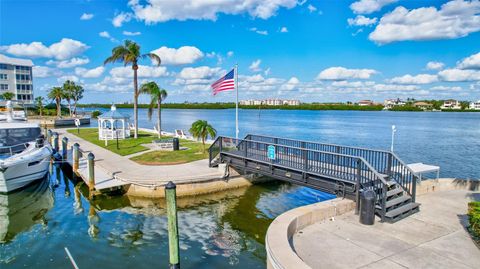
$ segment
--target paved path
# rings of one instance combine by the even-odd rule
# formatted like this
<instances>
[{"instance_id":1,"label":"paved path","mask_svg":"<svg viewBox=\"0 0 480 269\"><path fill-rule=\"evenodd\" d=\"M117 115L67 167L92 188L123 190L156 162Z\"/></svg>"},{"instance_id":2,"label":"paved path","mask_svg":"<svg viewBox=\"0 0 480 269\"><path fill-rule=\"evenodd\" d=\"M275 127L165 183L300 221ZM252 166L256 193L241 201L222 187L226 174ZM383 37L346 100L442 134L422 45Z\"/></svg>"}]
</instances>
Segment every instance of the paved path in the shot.
<instances>
[{"instance_id":1,"label":"paved path","mask_svg":"<svg viewBox=\"0 0 480 269\"><path fill-rule=\"evenodd\" d=\"M69 140L69 147L75 143L79 143L82 150L94 153L96 161L95 164L101 167L111 173L115 173L116 177L127 182L139 185L155 186L163 185L171 180L177 183L197 182L209 180L218 179L222 177L222 173L218 172L218 168L209 168L208 164L208 160L202 160L184 164L157 166L141 165L131 160L127 157L121 156L69 133L64 129L53 130L59 133L60 137L66 136Z\"/></svg>"},{"instance_id":2,"label":"paved path","mask_svg":"<svg viewBox=\"0 0 480 269\"><path fill-rule=\"evenodd\" d=\"M474 197L479 201L480 193L474 193L462 190L430 192L416 198L422 204L420 212L394 224L376 222L374 226L366 226L359 223L358 216L352 213L339 217L333 221L311 225L293 236L293 245L298 255L312 268L476 268L480 268L480 251L475 245L464 228L467 221L467 202Z\"/></svg>"}]
</instances>

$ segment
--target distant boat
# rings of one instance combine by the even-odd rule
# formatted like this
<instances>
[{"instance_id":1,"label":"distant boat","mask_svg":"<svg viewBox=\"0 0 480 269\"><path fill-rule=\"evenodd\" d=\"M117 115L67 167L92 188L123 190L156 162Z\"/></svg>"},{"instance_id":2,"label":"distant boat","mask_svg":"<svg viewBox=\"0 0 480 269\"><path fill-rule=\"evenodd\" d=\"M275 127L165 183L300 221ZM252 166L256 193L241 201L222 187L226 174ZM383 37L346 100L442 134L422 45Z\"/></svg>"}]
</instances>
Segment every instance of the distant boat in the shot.
<instances>
[{"instance_id":1,"label":"distant boat","mask_svg":"<svg viewBox=\"0 0 480 269\"><path fill-rule=\"evenodd\" d=\"M48 169L52 152L52 149L49 143L44 141L39 124L26 123L26 117L15 119L11 103L7 101L7 113L5 116L5 122L0 122L0 193L5 193L13 191L23 187L38 179L42 178L48 173Z\"/></svg>"}]
</instances>

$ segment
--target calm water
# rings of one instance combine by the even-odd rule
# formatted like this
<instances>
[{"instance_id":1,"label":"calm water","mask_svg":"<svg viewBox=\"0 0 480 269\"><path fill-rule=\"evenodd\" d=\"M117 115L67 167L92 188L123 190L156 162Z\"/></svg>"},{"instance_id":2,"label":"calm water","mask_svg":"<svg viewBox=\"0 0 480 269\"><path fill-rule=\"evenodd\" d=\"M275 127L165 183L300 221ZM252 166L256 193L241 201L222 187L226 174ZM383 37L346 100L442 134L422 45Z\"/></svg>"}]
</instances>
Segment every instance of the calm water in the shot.
<instances>
[{"instance_id":1,"label":"calm water","mask_svg":"<svg viewBox=\"0 0 480 269\"><path fill-rule=\"evenodd\" d=\"M86 185L69 180L60 169L54 167L48 178L19 192L7 195L0 193L0 268L72 268L63 248L68 248L81 268L168 268L168 243L166 218L163 199L148 200L129 197L102 197L90 203L83 196L87 191ZM181 258L182 268L265 268L265 258L264 239L267 227L274 217L291 208L333 198L332 196L305 188L272 182L232 191L225 193L178 200Z\"/></svg>"},{"instance_id":2,"label":"calm water","mask_svg":"<svg viewBox=\"0 0 480 269\"><path fill-rule=\"evenodd\" d=\"M127 197L105 197L96 199L92 205L84 197L86 187L71 180L59 169L53 168L47 179L20 192L8 195L0 195L0 268L72 268L63 248L67 246L81 268L153 268L166 268L168 263L166 220L163 199L149 200ZM472 178L480 178L480 144L480 113L431 113L316 111L241 110L241 136L250 133L267 134L333 143L386 149L390 147L391 124L397 125L395 150L406 162L423 162L441 165L441 176ZM225 193L178 200L182 268L265 268L264 238L267 227L276 216L292 208L333 198L333 196L305 188L277 182L271 182ZM206 119L218 130L219 135L234 135L234 110L163 110L163 126L165 130L183 129L187 130L192 122L198 119ZM140 110L141 127L152 128L154 123L147 120L146 110ZM127 114L133 110L121 110Z\"/></svg>"},{"instance_id":3,"label":"calm water","mask_svg":"<svg viewBox=\"0 0 480 269\"><path fill-rule=\"evenodd\" d=\"M394 149L401 158L408 163L421 162L441 166L441 177L480 178L480 113L405 112L324 111L254 110L240 110L240 138L249 133L271 135L337 144L383 149L390 149L391 141L391 126L396 125L397 132L395 136ZM234 136L235 124L235 110L189 110L165 109L162 113L162 129L173 132L175 128L188 130L192 122L199 119L208 120L217 130L219 135ZM156 120L148 121L146 108L139 110L140 127L153 129ZM133 109L121 109L122 113L133 114Z\"/></svg>"}]
</instances>

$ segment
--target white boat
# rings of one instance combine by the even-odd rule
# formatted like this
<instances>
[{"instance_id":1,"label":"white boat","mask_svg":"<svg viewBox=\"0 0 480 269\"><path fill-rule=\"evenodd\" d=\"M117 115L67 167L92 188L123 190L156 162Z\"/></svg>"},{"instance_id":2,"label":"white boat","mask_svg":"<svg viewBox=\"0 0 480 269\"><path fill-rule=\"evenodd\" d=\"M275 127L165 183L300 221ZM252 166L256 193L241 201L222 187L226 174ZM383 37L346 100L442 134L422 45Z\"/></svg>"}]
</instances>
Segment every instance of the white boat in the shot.
<instances>
[{"instance_id":1,"label":"white boat","mask_svg":"<svg viewBox=\"0 0 480 269\"><path fill-rule=\"evenodd\" d=\"M5 122L0 122L0 193L7 193L24 187L36 180L43 178L48 172L52 149L48 142L45 142L39 124L28 123L25 119L14 119L11 103L7 102L7 113Z\"/></svg>"}]
</instances>

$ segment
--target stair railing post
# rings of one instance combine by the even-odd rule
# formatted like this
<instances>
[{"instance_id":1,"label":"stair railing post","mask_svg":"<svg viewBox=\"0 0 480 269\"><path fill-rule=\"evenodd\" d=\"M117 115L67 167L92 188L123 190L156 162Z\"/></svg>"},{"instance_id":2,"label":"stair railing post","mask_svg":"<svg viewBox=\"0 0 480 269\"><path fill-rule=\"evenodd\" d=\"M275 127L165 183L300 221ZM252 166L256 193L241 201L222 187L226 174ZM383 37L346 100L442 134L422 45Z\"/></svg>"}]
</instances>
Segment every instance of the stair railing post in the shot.
<instances>
[{"instance_id":1,"label":"stair railing post","mask_svg":"<svg viewBox=\"0 0 480 269\"><path fill-rule=\"evenodd\" d=\"M356 175L357 180L356 181L356 205L355 214L359 215L360 203L360 196L361 178L361 160L359 159L357 159L356 164L357 164Z\"/></svg>"},{"instance_id":2,"label":"stair railing post","mask_svg":"<svg viewBox=\"0 0 480 269\"><path fill-rule=\"evenodd\" d=\"M94 154L90 152L87 157L88 176L89 188L89 194L90 198L93 198L93 194L95 187L95 172L94 170L95 158Z\"/></svg>"},{"instance_id":3,"label":"stair railing post","mask_svg":"<svg viewBox=\"0 0 480 269\"><path fill-rule=\"evenodd\" d=\"M170 180L165 187L165 194L167 210L168 235L169 243L169 269L180 269L179 256L179 241L178 222L177 217L176 194L176 185Z\"/></svg>"},{"instance_id":4,"label":"stair railing post","mask_svg":"<svg viewBox=\"0 0 480 269\"><path fill-rule=\"evenodd\" d=\"M381 217L381 221L384 222L386 217L386 207L387 191L387 186L386 184L382 184L382 209L381 207L382 212Z\"/></svg>"},{"instance_id":5,"label":"stair railing post","mask_svg":"<svg viewBox=\"0 0 480 269\"><path fill-rule=\"evenodd\" d=\"M415 203L416 197L416 192L417 178L416 176L412 174L412 194L411 198L413 203Z\"/></svg>"},{"instance_id":6,"label":"stair railing post","mask_svg":"<svg viewBox=\"0 0 480 269\"><path fill-rule=\"evenodd\" d=\"M67 137L63 137L62 142L62 160L66 160L67 156L67 154L68 148L67 150L68 144L68 139Z\"/></svg>"},{"instance_id":7,"label":"stair railing post","mask_svg":"<svg viewBox=\"0 0 480 269\"><path fill-rule=\"evenodd\" d=\"M391 157L393 157L391 151L389 154L388 152L387 168L387 173L388 179L390 179L392 175L392 162L393 158Z\"/></svg>"},{"instance_id":8,"label":"stair railing post","mask_svg":"<svg viewBox=\"0 0 480 269\"><path fill-rule=\"evenodd\" d=\"M79 165L80 146L78 143L77 143L75 143L72 148L72 169L75 174L77 174L78 173Z\"/></svg>"}]
</instances>

